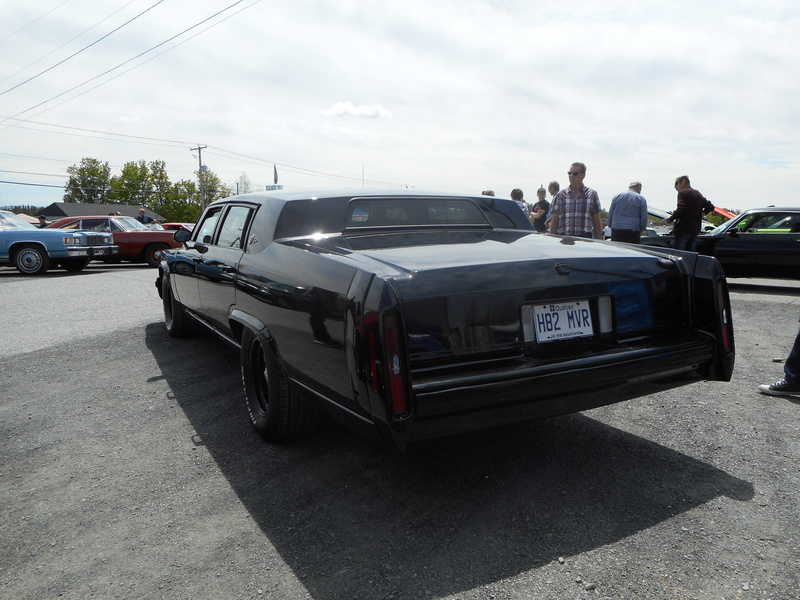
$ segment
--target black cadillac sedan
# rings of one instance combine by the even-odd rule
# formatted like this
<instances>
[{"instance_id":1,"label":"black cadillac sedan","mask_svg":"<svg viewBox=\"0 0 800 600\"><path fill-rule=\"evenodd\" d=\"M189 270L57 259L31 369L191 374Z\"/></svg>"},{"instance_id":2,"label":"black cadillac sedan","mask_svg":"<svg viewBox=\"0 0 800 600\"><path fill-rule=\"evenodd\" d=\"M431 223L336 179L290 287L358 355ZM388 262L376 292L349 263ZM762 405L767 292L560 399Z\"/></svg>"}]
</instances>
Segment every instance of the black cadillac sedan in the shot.
<instances>
[{"instance_id":1,"label":"black cadillac sedan","mask_svg":"<svg viewBox=\"0 0 800 600\"><path fill-rule=\"evenodd\" d=\"M156 286L163 300L166 330L174 337L184 337L202 326L239 348L245 400L253 426L267 441L282 442L311 431L323 411L362 433L401 450L414 441L531 419L575 412L703 380L730 381L735 352L726 278L715 259L697 254L537 233L514 202L490 197L358 190L353 192L282 192L243 195L211 203L192 232L178 231L174 237L184 247L162 252Z\"/></svg>"},{"instance_id":2,"label":"black cadillac sedan","mask_svg":"<svg viewBox=\"0 0 800 600\"><path fill-rule=\"evenodd\" d=\"M697 253L715 257L721 265L727 277L787 279L800 279L800 207L768 207L748 210L708 232L701 234L697 240ZM660 247L672 247L673 239L671 235L661 236L642 236L641 244Z\"/></svg>"}]
</instances>

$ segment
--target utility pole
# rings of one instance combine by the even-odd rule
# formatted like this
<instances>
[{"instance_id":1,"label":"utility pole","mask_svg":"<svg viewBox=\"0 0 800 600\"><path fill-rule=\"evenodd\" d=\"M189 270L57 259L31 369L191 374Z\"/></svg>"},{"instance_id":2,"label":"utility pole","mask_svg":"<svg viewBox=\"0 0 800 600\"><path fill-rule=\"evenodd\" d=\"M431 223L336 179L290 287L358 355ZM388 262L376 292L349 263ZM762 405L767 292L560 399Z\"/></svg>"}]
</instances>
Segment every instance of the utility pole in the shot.
<instances>
[{"instance_id":1,"label":"utility pole","mask_svg":"<svg viewBox=\"0 0 800 600\"><path fill-rule=\"evenodd\" d=\"M201 206L201 211L203 211L205 207L205 199L203 177L203 167L201 150L207 148L207 146L202 146L198 144L198 148L190 148L191 151L197 151L198 155L199 167L198 173L200 202Z\"/></svg>"}]
</instances>

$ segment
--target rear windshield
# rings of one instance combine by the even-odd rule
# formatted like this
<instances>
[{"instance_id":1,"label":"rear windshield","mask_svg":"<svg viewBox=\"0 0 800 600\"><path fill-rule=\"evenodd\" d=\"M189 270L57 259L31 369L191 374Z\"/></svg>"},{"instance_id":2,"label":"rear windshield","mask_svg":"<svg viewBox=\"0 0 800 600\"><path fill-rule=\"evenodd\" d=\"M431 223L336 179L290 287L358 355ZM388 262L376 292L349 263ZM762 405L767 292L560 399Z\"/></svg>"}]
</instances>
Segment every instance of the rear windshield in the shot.
<instances>
[{"instance_id":1,"label":"rear windshield","mask_svg":"<svg viewBox=\"0 0 800 600\"><path fill-rule=\"evenodd\" d=\"M274 237L277 239L312 235L316 233L338 233L376 227L478 227L482 228L501 227L517 228L513 219L490 206L481 207L471 198L431 198L425 197L403 198L343 198L314 199L286 202L278 219ZM502 208L506 209L505 203L519 212L518 207L512 202L505 202Z\"/></svg>"}]
</instances>

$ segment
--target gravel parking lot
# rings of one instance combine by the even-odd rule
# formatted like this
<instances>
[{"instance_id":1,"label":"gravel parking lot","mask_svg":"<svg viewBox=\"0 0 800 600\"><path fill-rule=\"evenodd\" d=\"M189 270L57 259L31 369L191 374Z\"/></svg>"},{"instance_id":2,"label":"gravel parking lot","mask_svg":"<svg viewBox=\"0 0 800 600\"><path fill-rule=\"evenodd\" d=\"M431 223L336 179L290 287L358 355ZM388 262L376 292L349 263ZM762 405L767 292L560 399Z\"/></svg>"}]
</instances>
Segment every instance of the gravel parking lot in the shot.
<instances>
[{"instance_id":1,"label":"gravel parking lot","mask_svg":"<svg viewBox=\"0 0 800 600\"><path fill-rule=\"evenodd\" d=\"M84 273L31 278L0 268L2 391L0 398L0 598L110 598L442 599L800 599L800 502L800 402L758 395L756 385L778 380L800 317L800 290L795 282L731 280L738 363L731 383L702 383L575 415L420 444L404 457L390 455L335 424L302 443L280 446L264 444L250 428L243 403L236 351L210 336L175 341L165 334L153 270L142 266L93 264Z\"/></svg>"}]
</instances>

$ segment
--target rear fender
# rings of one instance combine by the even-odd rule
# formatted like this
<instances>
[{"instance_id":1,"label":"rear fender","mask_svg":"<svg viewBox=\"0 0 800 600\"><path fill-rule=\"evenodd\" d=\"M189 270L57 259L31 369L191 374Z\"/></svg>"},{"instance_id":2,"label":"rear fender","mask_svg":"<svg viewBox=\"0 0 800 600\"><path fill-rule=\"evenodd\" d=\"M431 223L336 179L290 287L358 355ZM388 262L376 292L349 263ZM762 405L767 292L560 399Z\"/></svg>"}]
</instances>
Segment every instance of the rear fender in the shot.
<instances>
[{"instance_id":1,"label":"rear fender","mask_svg":"<svg viewBox=\"0 0 800 600\"><path fill-rule=\"evenodd\" d=\"M402 308L398 294L390 283L375 277L370 284L361 315L358 338L361 376L365 384L364 388L369 400L369 409L381 437L386 442L404 452L408 442L414 419L414 406L410 374L409 362Z\"/></svg>"},{"instance_id":2,"label":"rear fender","mask_svg":"<svg viewBox=\"0 0 800 600\"><path fill-rule=\"evenodd\" d=\"M260 320L253 316L238 309L234 309L229 316L229 324L237 342L241 342L243 332L245 327L249 329L261 339L264 343L268 345L279 359L278 350L274 343L274 338L271 336L267 326Z\"/></svg>"},{"instance_id":3,"label":"rear fender","mask_svg":"<svg viewBox=\"0 0 800 600\"><path fill-rule=\"evenodd\" d=\"M731 306L727 282L723 270L716 259L708 256L698 255L693 272L692 312L696 327L714 337L717 350L715 361L709 366L706 378L710 380L730 381L735 363L735 348Z\"/></svg>"}]
</instances>

